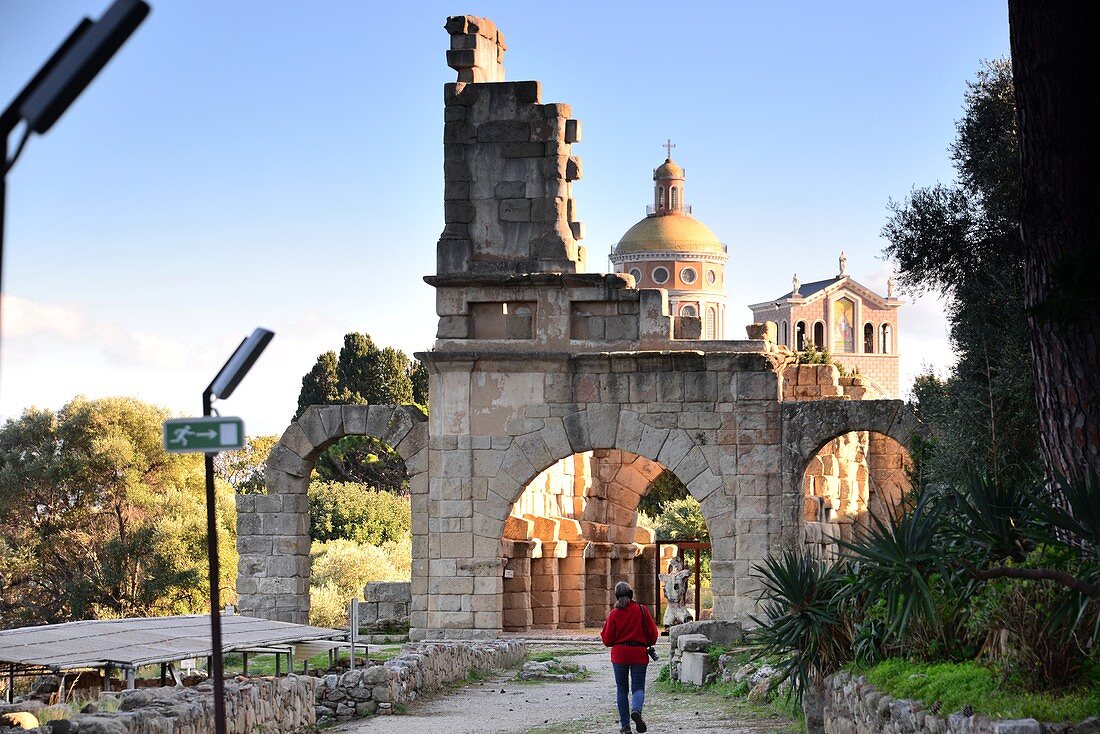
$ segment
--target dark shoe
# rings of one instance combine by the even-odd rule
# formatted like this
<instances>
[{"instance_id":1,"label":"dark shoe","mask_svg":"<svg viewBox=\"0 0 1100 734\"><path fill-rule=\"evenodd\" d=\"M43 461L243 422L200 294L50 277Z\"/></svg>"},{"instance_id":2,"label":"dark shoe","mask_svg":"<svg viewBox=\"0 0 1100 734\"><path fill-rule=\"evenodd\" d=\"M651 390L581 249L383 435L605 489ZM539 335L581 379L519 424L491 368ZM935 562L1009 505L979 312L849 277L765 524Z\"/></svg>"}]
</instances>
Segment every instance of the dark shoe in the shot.
<instances>
[{"instance_id":1,"label":"dark shoe","mask_svg":"<svg viewBox=\"0 0 1100 734\"><path fill-rule=\"evenodd\" d=\"M632 730L628 727L620 729L620 734L633 734Z\"/></svg>"},{"instance_id":2,"label":"dark shoe","mask_svg":"<svg viewBox=\"0 0 1100 734\"><path fill-rule=\"evenodd\" d=\"M639 734L644 734L647 730L647 726L642 718L641 711L633 711L630 715L635 725L636 729Z\"/></svg>"}]
</instances>

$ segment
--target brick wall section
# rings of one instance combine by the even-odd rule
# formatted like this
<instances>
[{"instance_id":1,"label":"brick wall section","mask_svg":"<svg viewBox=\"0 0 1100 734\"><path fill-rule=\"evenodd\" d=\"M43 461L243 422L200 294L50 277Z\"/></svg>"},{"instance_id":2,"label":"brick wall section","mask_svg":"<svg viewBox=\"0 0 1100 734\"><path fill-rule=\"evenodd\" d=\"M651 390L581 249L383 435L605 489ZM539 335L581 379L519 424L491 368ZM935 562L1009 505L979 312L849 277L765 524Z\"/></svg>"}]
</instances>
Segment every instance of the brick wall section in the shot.
<instances>
[{"instance_id":1,"label":"brick wall section","mask_svg":"<svg viewBox=\"0 0 1100 734\"><path fill-rule=\"evenodd\" d=\"M360 625L372 631L385 632L408 626L411 602L411 584L407 582L373 582L365 585L363 592L363 600L359 605L359 615Z\"/></svg>"}]
</instances>

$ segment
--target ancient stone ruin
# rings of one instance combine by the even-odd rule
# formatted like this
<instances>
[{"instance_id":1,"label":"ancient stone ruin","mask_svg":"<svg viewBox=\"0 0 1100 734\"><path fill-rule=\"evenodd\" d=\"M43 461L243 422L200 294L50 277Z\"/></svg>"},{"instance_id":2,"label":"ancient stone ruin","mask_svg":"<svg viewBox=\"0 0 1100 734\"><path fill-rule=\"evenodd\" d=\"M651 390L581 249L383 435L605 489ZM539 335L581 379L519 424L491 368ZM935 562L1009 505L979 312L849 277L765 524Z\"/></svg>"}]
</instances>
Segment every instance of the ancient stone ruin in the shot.
<instances>
[{"instance_id":1,"label":"ancient stone ruin","mask_svg":"<svg viewBox=\"0 0 1100 734\"><path fill-rule=\"evenodd\" d=\"M741 620L756 609L758 588L749 571L771 551L806 543L825 556L874 506L886 506L903 488L902 449L917 425L900 401L880 399L859 376L841 376L834 365L798 365L794 352L778 341L775 323L752 325L745 340L700 339L700 327L676 329L665 288L638 288L632 274L588 274L572 189L582 170L571 149L582 137L568 104L543 102L538 81L504 81L504 37L489 20L461 15L446 21L451 42L447 57L459 80L444 87L445 228L437 245L437 272L425 278L436 290L438 329L434 346L420 357L431 370L429 417L414 408L376 405L311 407L289 427L267 462L267 494L238 496L239 604L242 613L302 623L308 621L309 547L306 490L316 456L343 435L369 435L394 447L405 460L411 482L413 523L410 630L413 638L486 638L507 630L570 628L603 623L616 580L633 582L641 600L652 598L655 564L652 532L637 526L637 505L661 471L672 471L700 504L712 537L713 614L718 619Z\"/></svg>"}]
</instances>

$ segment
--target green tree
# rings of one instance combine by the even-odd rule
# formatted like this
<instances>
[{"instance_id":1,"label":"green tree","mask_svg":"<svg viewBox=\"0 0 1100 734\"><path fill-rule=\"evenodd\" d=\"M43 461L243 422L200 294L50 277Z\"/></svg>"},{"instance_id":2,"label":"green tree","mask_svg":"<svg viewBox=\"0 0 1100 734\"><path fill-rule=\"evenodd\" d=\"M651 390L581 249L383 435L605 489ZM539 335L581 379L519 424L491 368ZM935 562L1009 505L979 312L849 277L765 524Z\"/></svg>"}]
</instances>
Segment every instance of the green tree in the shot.
<instances>
[{"instance_id":1,"label":"green tree","mask_svg":"<svg viewBox=\"0 0 1100 734\"><path fill-rule=\"evenodd\" d=\"M882 233L889 242L884 255L897 262L900 283L912 293L935 292L946 298L950 341L959 358L948 377L939 384L931 374L918 381L917 408L935 434L935 450L922 455L922 475L930 481L956 484L973 472L1002 479L1025 481L1039 472L1039 450L1033 373L1023 294L1023 247L1019 232L1020 172L1011 68L1005 60L989 62L967 86L964 117L957 124L958 135L950 153L959 178L953 186L938 185L913 191L903 203L891 203L892 215Z\"/></svg>"},{"instance_id":2,"label":"green tree","mask_svg":"<svg viewBox=\"0 0 1100 734\"><path fill-rule=\"evenodd\" d=\"M280 437L275 435L247 437L243 448L235 451L223 451L214 457L215 476L231 485L238 494L263 493L265 486L265 469L268 456L273 447L278 443Z\"/></svg>"},{"instance_id":3,"label":"green tree","mask_svg":"<svg viewBox=\"0 0 1100 734\"><path fill-rule=\"evenodd\" d=\"M390 492L366 490L359 484L313 480L307 490L311 523L310 528L311 538L321 542L340 539L378 546L400 539L411 531L411 511L409 499L396 496Z\"/></svg>"},{"instance_id":4,"label":"green tree","mask_svg":"<svg viewBox=\"0 0 1100 734\"><path fill-rule=\"evenodd\" d=\"M409 371L409 378L412 385L413 397L413 402L421 406L427 408L429 401L429 375L426 366L418 360L414 360Z\"/></svg>"},{"instance_id":5,"label":"green tree","mask_svg":"<svg viewBox=\"0 0 1100 734\"><path fill-rule=\"evenodd\" d=\"M330 351L319 355L315 364L303 378L295 419L299 417L310 405L324 405L343 403L337 369L338 360L335 352Z\"/></svg>"},{"instance_id":6,"label":"green tree","mask_svg":"<svg viewBox=\"0 0 1100 734\"><path fill-rule=\"evenodd\" d=\"M321 355L311 371L303 379L303 387L299 397L297 419L311 404L408 404L427 400L427 372L420 363L412 361L400 350L391 347L379 348L368 334L351 332L345 335L343 345L338 356L331 351ZM400 493L407 491L407 473L402 459L393 449L370 437L348 436L329 448L317 459L316 470L321 479L338 482L356 482Z\"/></svg>"},{"instance_id":7,"label":"green tree","mask_svg":"<svg viewBox=\"0 0 1100 734\"><path fill-rule=\"evenodd\" d=\"M162 424L168 412L129 398L75 399L57 413L32 408L0 428L0 549L5 557L0 566L0 617L8 624L56 622L87 618L197 611L205 607L205 507L202 463L199 455L166 455L161 445ZM232 489L219 482L217 514L221 528L222 584L231 591L236 559Z\"/></svg>"}]
</instances>

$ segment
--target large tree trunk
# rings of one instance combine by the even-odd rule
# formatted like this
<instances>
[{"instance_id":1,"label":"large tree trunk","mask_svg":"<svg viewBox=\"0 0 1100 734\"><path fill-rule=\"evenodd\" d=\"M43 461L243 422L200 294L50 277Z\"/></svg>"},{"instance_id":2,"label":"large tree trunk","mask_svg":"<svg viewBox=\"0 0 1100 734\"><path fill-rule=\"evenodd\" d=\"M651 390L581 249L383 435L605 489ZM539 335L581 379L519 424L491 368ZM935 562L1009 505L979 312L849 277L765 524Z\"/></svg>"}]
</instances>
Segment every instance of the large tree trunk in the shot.
<instances>
[{"instance_id":1,"label":"large tree trunk","mask_svg":"<svg viewBox=\"0 0 1100 734\"><path fill-rule=\"evenodd\" d=\"M1051 477L1080 483L1090 472L1100 475L1100 318L1097 296L1100 291L1100 156L1100 3L1093 0L1009 0L1010 32L1022 168L1021 231L1025 249L1025 285L1043 450Z\"/></svg>"}]
</instances>

